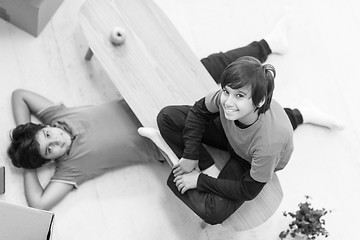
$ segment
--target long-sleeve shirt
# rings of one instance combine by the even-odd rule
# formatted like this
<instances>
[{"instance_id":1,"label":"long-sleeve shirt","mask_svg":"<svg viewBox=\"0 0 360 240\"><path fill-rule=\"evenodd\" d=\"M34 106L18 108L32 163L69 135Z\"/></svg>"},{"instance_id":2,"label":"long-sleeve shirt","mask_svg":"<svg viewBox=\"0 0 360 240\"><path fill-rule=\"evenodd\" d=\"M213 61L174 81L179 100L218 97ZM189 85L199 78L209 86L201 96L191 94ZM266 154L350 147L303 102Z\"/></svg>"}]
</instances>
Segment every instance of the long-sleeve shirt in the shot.
<instances>
[{"instance_id":1,"label":"long-sleeve shirt","mask_svg":"<svg viewBox=\"0 0 360 240\"><path fill-rule=\"evenodd\" d=\"M243 159L249 162L251 166L250 170L244 174L242 178L238 180L215 179L204 174L200 174L197 185L198 190L212 192L221 196L232 199L252 199L259 193L264 185L271 179L274 172L284 168L288 162L293 151L293 132L291 124L283 108L273 99L269 110L259 116L255 123L245 128L240 128L235 121L227 120L224 115L224 111L220 103L221 89L207 96L195 103L187 117L183 136L185 147L183 157L190 159L199 159L199 150L204 130L205 131L207 123L218 116L230 145L236 154Z\"/></svg>"}]
</instances>

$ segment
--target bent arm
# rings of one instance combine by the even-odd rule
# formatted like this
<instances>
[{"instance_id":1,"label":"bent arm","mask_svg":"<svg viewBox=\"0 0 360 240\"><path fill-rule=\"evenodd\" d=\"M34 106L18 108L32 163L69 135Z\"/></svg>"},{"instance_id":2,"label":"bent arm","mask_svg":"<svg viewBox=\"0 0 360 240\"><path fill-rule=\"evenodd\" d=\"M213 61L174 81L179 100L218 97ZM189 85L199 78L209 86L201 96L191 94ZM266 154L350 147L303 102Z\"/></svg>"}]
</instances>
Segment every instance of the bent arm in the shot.
<instances>
[{"instance_id":1,"label":"bent arm","mask_svg":"<svg viewBox=\"0 0 360 240\"><path fill-rule=\"evenodd\" d=\"M187 159L198 160L199 158L199 151L202 140L203 135L206 128L209 122L219 116L219 112L213 112L209 111L205 103L205 97L195 103L191 109L188 114L185 122L185 126L183 131L184 151L182 157Z\"/></svg>"},{"instance_id":2,"label":"bent arm","mask_svg":"<svg viewBox=\"0 0 360 240\"><path fill-rule=\"evenodd\" d=\"M25 194L28 205L32 207L40 209L49 210L64 198L74 187L73 185L65 183L55 182L50 182L44 190L38 179L36 170L24 170L24 176Z\"/></svg>"},{"instance_id":3,"label":"bent arm","mask_svg":"<svg viewBox=\"0 0 360 240\"><path fill-rule=\"evenodd\" d=\"M53 105L53 102L46 98L33 92L21 89L17 89L19 90L15 90L12 94L12 100L11 98L12 105L13 115L16 125L24 124L30 122L31 120L31 114L35 114L41 110L45 108Z\"/></svg>"},{"instance_id":4,"label":"bent arm","mask_svg":"<svg viewBox=\"0 0 360 240\"><path fill-rule=\"evenodd\" d=\"M30 170L24 169L24 180L25 196L29 206L35 208L49 210L68 194L74 187L73 185L64 183L54 182L50 182L44 190L38 179L36 170ZM21 89L13 91L11 100L14 120L17 125L24 124L31 121L31 114L35 115L42 109L52 106L54 103L48 99L40 95L33 92Z\"/></svg>"}]
</instances>

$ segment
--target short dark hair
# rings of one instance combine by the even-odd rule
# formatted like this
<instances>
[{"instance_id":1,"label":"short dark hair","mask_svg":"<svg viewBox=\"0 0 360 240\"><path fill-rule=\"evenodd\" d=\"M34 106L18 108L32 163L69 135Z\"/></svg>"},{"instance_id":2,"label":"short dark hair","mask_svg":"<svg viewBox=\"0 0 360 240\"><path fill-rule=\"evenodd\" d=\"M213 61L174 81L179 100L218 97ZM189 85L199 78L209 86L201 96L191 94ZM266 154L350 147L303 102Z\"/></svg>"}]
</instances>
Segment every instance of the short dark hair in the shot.
<instances>
[{"instance_id":1,"label":"short dark hair","mask_svg":"<svg viewBox=\"0 0 360 240\"><path fill-rule=\"evenodd\" d=\"M20 168L31 169L35 169L40 167L51 160L46 159L41 156L39 150L39 144L36 140L36 135L41 129L46 126L41 124L36 124L29 122L30 123L23 124L18 126L10 132L11 143L7 151L10 158L14 166Z\"/></svg>"},{"instance_id":2,"label":"short dark hair","mask_svg":"<svg viewBox=\"0 0 360 240\"><path fill-rule=\"evenodd\" d=\"M260 107L258 112L259 114L264 113L270 108L271 101L274 88L274 81L276 74L275 68L269 64L261 64L261 62L255 58L250 56L245 56L239 58L226 67L220 79L221 87L223 88L226 86L230 87L234 89L238 89L247 86L251 86L251 97L254 104L256 107L263 100L265 99L265 103Z\"/></svg>"}]
</instances>

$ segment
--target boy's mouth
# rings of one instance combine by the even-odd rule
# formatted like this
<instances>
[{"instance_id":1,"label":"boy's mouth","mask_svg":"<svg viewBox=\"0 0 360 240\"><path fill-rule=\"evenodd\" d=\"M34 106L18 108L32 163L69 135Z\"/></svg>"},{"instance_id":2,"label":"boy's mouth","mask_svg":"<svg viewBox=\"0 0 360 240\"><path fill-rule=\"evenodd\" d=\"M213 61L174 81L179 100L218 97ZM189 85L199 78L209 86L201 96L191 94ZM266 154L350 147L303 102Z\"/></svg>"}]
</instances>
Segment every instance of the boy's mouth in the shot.
<instances>
[{"instance_id":1,"label":"boy's mouth","mask_svg":"<svg viewBox=\"0 0 360 240\"><path fill-rule=\"evenodd\" d=\"M233 109L224 107L224 110L229 113L233 113L238 111L238 109Z\"/></svg>"}]
</instances>

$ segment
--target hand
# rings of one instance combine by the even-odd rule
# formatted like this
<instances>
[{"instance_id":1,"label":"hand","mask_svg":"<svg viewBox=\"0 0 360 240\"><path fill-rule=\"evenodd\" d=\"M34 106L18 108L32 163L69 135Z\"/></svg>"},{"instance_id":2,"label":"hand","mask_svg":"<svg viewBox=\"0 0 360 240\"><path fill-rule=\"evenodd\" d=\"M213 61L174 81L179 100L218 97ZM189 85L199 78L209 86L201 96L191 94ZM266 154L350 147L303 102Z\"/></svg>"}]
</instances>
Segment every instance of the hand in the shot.
<instances>
[{"instance_id":1,"label":"hand","mask_svg":"<svg viewBox=\"0 0 360 240\"><path fill-rule=\"evenodd\" d=\"M185 173L191 172L196 166L197 168L198 162L197 160L192 160L184 158L181 158L178 163L173 166L173 172L175 177L181 175Z\"/></svg>"},{"instance_id":2,"label":"hand","mask_svg":"<svg viewBox=\"0 0 360 240\"><path fill-rule=\"evenodd\" d=\"M183 194L188 190L191 189L195 189L197 186L197 181L200 174L200 172L196 170L194 170L189 173L188 173L175 177L174 181L179 191Z\"/></svg>"}]
</instances>

